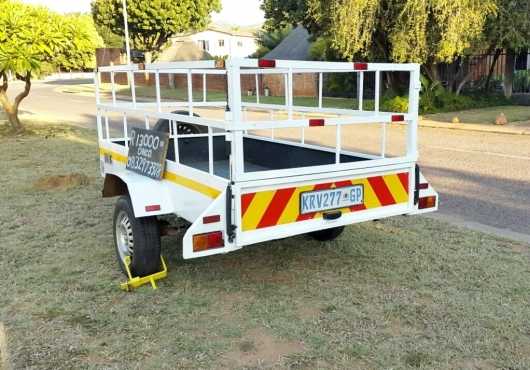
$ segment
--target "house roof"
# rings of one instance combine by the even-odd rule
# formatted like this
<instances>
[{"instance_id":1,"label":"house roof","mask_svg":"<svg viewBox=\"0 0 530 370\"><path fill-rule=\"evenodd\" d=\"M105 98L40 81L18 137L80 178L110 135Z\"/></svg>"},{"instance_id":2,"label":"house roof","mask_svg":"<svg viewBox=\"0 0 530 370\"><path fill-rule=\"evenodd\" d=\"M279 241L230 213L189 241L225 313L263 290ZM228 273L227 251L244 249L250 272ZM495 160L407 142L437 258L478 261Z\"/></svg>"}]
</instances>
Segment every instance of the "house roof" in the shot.
<instances>
[{"instance_id":1,"label":"house roof","mask_svg":"<svg viewBox=\"0 0 530 370\"><path fill-rule=\"evenodd\" d=\"M245 28L233 27L218 25L213 24L208 27L207 30L223 33L234 36L249 37L255 38L256 36L256 30L251 28Z\"/></svg>"},{"instance_id":2,"label":"house roof","mask_svg":"<svg viewBox=\"0 0 530 370\"><path fill-rule=\"evenodd\" d=\"M293 30L289 34L285 39L272 50L264 56L264 58L290 60L310 60L310 48L309 33L304 27L299 25Z\"/></svg>"},{"instance_id":3,"label":"house roof","mask_svg":"<svg viewBox=\"0 0 530 370\"><path fill-rule=\"evenodd\" d=\"M201 49L198 45L193 42L189 41L174 41L168 48L164 49L156 61L163 61L167 62L174 61L185 61L204 60L208 60L213 59L211 55L205 51Z\"/></svg>"},{"instance_id":4,"label":"house roof","mask_svg":"<svg viewBox=\"0 0 530 370\"><path fill-rule=\"evenodd\" d=\"M218 24L210 24L204 31L211 31L225 34L233 36L247 37L256 38L257 30L258 32L259 27L252 26L246 27L236 27L228 25ZM177 38L186 37L203 31L191 31L178 35Z\"/></svg>"}]
</instances>

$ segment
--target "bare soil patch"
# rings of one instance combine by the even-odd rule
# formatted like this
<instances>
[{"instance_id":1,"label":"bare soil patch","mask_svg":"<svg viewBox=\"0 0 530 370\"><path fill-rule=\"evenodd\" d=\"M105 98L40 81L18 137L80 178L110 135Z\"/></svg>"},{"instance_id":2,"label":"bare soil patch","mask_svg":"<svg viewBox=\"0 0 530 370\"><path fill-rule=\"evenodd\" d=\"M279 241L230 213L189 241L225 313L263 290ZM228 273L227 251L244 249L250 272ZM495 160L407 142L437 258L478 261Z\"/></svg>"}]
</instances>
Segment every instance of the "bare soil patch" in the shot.
<instances>
[{"instance_id":1,"label":"bare soil patch","mask_svg":"<svg viewBox=\"0 0 530 370\"><path fill-rule=\"evenodd\" d=\"M262 367L268 367L280 363L283 357L293 354L302 352L306 349L301 342L295 341L287 341L273 336L262 328L258 328L248 331L237 345L238 349L224 354L226 360L224 365L231 368Z\"/></svg>"},{"instance_id":2,"label":"bare soil patch","mask_svg":"<svg viewBox=\"0 0 530 370\"><path fill-rule=\"evenodd\" d=\"M77 173L72 173L74 174L48 176L42 177L35 181L33 185L35 189L42 190L67 190L78 187L87 185L90 183L90 179L86 175Z\"/></svg>"}]
</instances>

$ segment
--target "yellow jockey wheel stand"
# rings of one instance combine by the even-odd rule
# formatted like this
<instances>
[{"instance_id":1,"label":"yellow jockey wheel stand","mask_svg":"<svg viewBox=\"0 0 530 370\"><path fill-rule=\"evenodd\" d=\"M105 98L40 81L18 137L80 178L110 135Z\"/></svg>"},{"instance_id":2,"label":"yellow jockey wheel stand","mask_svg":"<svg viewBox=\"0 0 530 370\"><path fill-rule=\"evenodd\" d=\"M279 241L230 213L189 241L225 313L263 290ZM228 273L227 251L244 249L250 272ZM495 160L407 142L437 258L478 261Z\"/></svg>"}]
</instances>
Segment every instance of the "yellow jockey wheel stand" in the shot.
<instances>
[{"instance_id":1,"label":"yellow jockey wheel stand","mask_svg":"<svg viewBox=\"0 0 530 370\"><path fill-rule=\"evenodd\" d=\"M162 271L149 275L142 277L132 277L130 268L131 260L130 256L125 256L124 263L128 278L128 281L120 284L120 288L126 291L130 291L143 285L150 283L153 289L157 289L156 281L161 279L167 277L167 267L164 258L161 256Z\"/></svg>"}]
</instances>

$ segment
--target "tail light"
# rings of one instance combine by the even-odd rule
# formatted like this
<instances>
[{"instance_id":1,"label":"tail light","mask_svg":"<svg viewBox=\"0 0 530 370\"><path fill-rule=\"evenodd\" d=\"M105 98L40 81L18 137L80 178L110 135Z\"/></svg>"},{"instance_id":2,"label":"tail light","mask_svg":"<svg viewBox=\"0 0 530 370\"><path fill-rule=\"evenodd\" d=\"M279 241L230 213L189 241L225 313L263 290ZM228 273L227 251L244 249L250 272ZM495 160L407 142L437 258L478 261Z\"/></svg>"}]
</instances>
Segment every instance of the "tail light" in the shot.
<instances>
[{"instance_id":1,"label":"tail light","mask_svg":"<svg viewBox=\"0 0 530 370\"><path fill-rule=\"evenodd\" d=\"M223 247L224 245L223 235L221 231L215 231L217 232L212 232L200 234L193 235L193 252L197 252Z\"/></svg>"},{"instance_id":2,"label":"tail light","mask_svg":"<svg viewBox=\"0 0 530 370\"><path fill-rule=\"evenodd\" d=\"M419 200L419 204L418 208L421 209L434 208L436 205L436 196L428 196L426 197L421 197Z\"/></svg>"},{"instance_id":3,"label":"tail light","mask_svg":"<svg viewBox=\"0 0 530 370\"><path fill-rule=\"evenodd\" d=\"M391 118L391 122L399 122L404 121L404 115L392 115Z\"/></svg>"},{"instance_id":4,"label":"tail light","mask_svg":"<svg viewBox=\"0 0 530 370\"><path fill-rule=\"evenodd\" d=\"M261 68L274 68L276 65L275 60L264 59L260 59L259 61L258 59L258 67Z\"/></svg>"},{"instance_id":5,"label":"tail light","mask_svg":"<svg viewBox=\"0 0 530 370\"><path fill-rule=\"evenodd\" d=\"M221 218L220 215L213 215L209 216L204 216L203 219L203 224L208 224L220 222Z\"/></svg>"},{"instance_id":6,"label":"tail light","mask_svg":"<svg viewBox=\"0 0 530 370\"><path fill-rule=\"evenodd\" d=\"M325 124L325 120L323 119L309 119L309 126L311 127L320 126L324 126Z\"/></svg>"},{"instance_id":7,"label":"tail light","mask_svg":"<svg viewBox=\"0 0 530 370\"><path fill-rule=\"evenodd\" d=\"M159 205L148 205L146 206L145 207L145 212L156 212L161 210L161 206Z\"/></svg>"},{"instance_id":8,"label":"tail light","mask_svg":"<svg viewBox=\"0 0 530 370\"><path fill-rule=\"evenodd\" d=\"M357 62L355 63L354 64L354 70L363 71L368 69L368 64L366 63Z\"/></svg>"}]
</instances>

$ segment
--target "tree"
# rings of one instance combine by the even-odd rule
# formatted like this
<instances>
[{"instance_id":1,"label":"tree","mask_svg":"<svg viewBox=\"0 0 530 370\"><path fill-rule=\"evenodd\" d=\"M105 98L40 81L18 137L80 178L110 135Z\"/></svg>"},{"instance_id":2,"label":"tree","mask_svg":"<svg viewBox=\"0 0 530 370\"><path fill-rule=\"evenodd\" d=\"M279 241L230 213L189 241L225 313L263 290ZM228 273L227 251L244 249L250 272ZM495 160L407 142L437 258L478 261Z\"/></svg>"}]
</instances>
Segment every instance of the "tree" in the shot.
<instances>
[{"instance_id":1,"label":"tree","mask_svg":"<svg viewBox=\"0 0 530 370\"><path fill-rule=\"evenodd\" d=\"M487 17L496 11L495 0L357 0L265 0L262 6L267 20L266 25L271 28L288 24L302 23L315 37L326 37L330 45L342 59L364 58L373 60L401 62L415 62L423 64L426 72L432 80L438 80L437 64L441 62L451 62L457 57L465 54L480 38Z\"/></svg>"},{"instance_id":2,"label":"tree","mask_svg":"<svg viewBox=\"0 0 530 370\"><path fill-rule=\"evenodd\" d=\"M493 60L486 81L486 90L488 90L491 77L498 59L503 51L506 50L506 68L504 76L504 81L505 95L510 98L512 91L513 76L515 59L515 54L519 51L530 48L530 0L497 0L498 11L496 15L489 17L486 24L486 37L488 45L488 50L495 51Z\"/></svg>"},{"instance_id":3,"label":"tree","mask_svg":"<svg viewBox=\"0 0 530 370\"><path fill-rule=\"evenodd\" d=\"M105 47L112 48L123 48L124 44L124 38L121 36L114 33L108 26L100 25L96 25L96 30L103 40Z\"/></svg>"},{"instance_id":4,"label":"tree","mask_svg":"<svg viewBox=\"0 0 530 370\"><path fill-rule=\"evenodd\" d=\"M43 63L59 64L79 68L88 67L89 54L94 52L96 42L84 33L82 23L76 18L66 19L60 15L49 11L45 8L26 5L16 1L0 0L0 103L7 116L10 125L13 131L22 131L23 127L18 117L19 107L22 101L29 95L31 88L31 79L40 69ZM7 94L9 84L8 75L12 75L17 79L24 82L24 90L11 101Z\"/></svg>"},{"instance_id":5,"label":"tree","mask_svg":"<svg viewBox=\"0 0 530 370\"><path fill-rule=\"evenodd\" d=\"M62 47L61 52L56 55L53 61L56 66L62 69L70 71L73 70L86 70L95 68L95 48L103 46L103 41L97 32L93 20L89 15L75 14L62 16L56 15L59 26L59 32L63 38Z\"/></svg>"},{"instance_id":6,"label":"tree","mask_svg":"<svg viewBox=\"0 0 530 370\"><path fill-rule=\"evenodd\" d=\"M147 64L151 61L153 55L156 59L157 54L167 43L169 39L177 34L193 30L202 30L208 25L211 12L221 10L220 0L159 0L155 1L147 0L128 0L127 5L129 32L133 48L145 52ZM124 26L122 0L95 0L92 4L92 13L95 23L100 27L108 27L114 34L124 36Z\"/></svg>"},{"instance_id":7,"label":"tree","mask_svg":"<svg viewBox=\"0 0 530 370\"><path fill-rule=\"evenodd\" d=\"M252 56L256 58L260 58L272 50L286 38L292 30L292 26L284 26L286 27L281 27L275 30L262 30L258 33L257 38L257 42L259 46L257 51Z\"/></svg>"}]
</instances>

